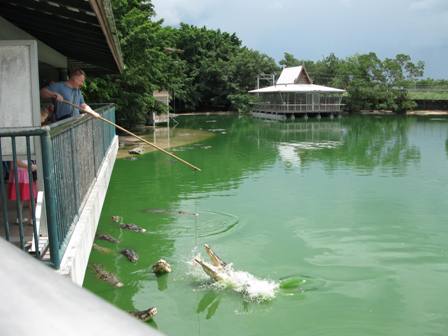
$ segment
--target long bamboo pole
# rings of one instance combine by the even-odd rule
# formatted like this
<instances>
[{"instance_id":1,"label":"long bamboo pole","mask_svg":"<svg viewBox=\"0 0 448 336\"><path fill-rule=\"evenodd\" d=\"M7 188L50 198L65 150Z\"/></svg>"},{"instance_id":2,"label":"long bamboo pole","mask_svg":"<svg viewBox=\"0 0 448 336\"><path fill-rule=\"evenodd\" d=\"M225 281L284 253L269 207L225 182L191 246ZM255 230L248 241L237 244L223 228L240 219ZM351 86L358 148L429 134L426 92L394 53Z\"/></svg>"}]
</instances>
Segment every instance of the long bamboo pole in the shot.
<instances>
[{"instance_id":1,"label":"long bamboo pole","mask_svg":"<svg viewBox=\"0 0 448 336\"><path fill-rule=\"evenodd\" d=\"M84 109L77 105L65 100L61 101L66 104L70 105L76 108L85 113L87 113L95 118L99 119L109 124L110 124L124 132L132 136L149 145L166 154L188 166L193 169L197 171L201 171L201 169L193 165L179 157L154 144L141 137L122 127L106 119L100 115L96 112L95 113L95 114L90 112L90 111Z\"/></svg>"}]
</instances>

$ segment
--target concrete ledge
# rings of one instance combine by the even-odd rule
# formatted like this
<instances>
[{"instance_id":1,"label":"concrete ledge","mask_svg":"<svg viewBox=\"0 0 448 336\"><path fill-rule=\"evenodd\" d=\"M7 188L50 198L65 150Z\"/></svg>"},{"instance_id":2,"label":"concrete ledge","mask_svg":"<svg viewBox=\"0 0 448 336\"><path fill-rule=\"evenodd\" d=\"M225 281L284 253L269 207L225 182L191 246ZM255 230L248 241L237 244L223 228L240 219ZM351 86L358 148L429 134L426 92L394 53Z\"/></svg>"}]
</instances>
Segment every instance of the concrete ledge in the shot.
<instances>
[{"instance_id":1,"label":"concrete ledge","mask_svg":"<svg viewBox=\"0 0 448 336\"><path fill-rule=\"evenodd\" d=\"M113 336L157 336L162 334L103 300L94 294L73 284L67 279L58 275L49 267L0 238L0 253L2 257L2 265L0 269L0 285L2 289L0 293L0 332L1 336L25 336L34 335L57 336L98 336L102 335Z\"/></svg>"},{"instance_id":2,"label":"concrete ledge","mask_svg":"<svg viewBox=\"0 0 448 336\"><path fill-rule=\"evenodd\" d=\"M58 273L70 277L73 282L81 286L83 282L91 249L94 239L105 197L107 192L108 186L113 169L118 149L118 136L115 136L112 144L104 159L95 182L91 189L86 202L80 214L79 218L69 242L65 253L62 259Z\"/></svg>"}]
</instances>

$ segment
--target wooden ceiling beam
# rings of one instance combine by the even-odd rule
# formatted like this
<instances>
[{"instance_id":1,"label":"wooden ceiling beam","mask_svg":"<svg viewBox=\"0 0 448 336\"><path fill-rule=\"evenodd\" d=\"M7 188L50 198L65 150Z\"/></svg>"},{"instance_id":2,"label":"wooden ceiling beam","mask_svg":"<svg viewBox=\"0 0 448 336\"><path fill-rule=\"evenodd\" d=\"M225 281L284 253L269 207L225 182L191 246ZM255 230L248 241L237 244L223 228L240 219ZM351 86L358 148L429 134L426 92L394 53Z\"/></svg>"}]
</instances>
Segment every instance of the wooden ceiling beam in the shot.
<instances>
[{"instance_id":1,"label":"wooden ceiling beam","mask_svg":"<svg viewBox=\"0 0 448 336\"><path fill-rule=\"evenodd\" d=\"M49 30L59 31L63 35L67 32L74 32L79 34L80 39L85 36L94 36L105 43L103 35L99 26L98 25L84 24L78 24L69 19L64 19L46 14L38 13L39 17L31 11L21 11L20 15L17 15L17 11L9 7L5 7L0 4L0 9L3 17L10 21L19 25L19 27L26 26L45 27Z\"/></svg>"},{"instance_id":2,"label":"wooden ceiling beam","mask_svg":"<svg viewBox=\"0 0 448 336\"><path fill-rule=\"evenodd\" d=\"M8 3L11 6L36 11L40 13L50 13L55 16L57 16L71 20L75 20L98 25L98 21L93 12L90 12L94 15L89 15L84 11L74 11L63 5L59 4L55 2L38 1L32 0L9 0Z\"/></svg>"}]
</instances>

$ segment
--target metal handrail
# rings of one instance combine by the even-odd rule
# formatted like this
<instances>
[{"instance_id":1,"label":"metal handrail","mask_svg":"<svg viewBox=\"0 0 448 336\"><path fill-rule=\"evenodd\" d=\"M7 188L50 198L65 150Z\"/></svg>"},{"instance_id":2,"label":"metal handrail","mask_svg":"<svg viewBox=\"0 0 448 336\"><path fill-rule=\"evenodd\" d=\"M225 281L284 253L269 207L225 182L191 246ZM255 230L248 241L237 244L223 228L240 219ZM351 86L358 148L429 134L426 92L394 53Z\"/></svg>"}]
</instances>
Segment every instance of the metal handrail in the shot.
<instances>
[{"instance_id":1,"label":"metal handrail","mask_svg":"<svg viewBox=\"0 0 448 336\"><path fill-rule=\"evenodd\" d=\"M53 197L56 205L54 215L56 224L57 247L62 257L80 213L84 206L92 184L95 180L104 158L115 136L115 128L88 116L83 116L75 118L70 118L59 123L52 124L49 133L51 138L54 173L51 181L55 183ZM98 113L102 114L106 119L114 121L114 105L108 105L97 109ZM57 262L58 266L61 258Z\"/></svg>"},{"instance_id":2,"label":"metal handrail","mask_svg":"<svg viewBox=\"0 0 448 336\"><path fill-rule=\"evenodd\" d=\"M115 136L115 129L111 126L88 116L73 117L44 127L10 128L0 130L0 157L2 157L1 148L1 138L8 138L25 137L27 142L27 156L30 168L30 159L29 137L39 137L41 142L43 182L44 187L51 262L58 269L75 224L84 205L91 187L95 180L104 158ZM115 121L115 105L106 105L95 110L108 120ZM6 212L4 218L6 238L9 239L9 224ZM24 250L23 229L20 223L20 245ZM0 196L6 200L4 190L4 184L2 179ZM38 235L35 231L36 247L38 246ZM18 210L18 217L22 223L22 215ZM20 200L16 205L21 209ZM15 154L13 162L18 158ZM32 214L35 210L33 204ZM12 150L15 151L15 143ZM15 170L17 175L17 166ZM33 222L35 228L35 220Z\"/></svg>"}]
</instances>

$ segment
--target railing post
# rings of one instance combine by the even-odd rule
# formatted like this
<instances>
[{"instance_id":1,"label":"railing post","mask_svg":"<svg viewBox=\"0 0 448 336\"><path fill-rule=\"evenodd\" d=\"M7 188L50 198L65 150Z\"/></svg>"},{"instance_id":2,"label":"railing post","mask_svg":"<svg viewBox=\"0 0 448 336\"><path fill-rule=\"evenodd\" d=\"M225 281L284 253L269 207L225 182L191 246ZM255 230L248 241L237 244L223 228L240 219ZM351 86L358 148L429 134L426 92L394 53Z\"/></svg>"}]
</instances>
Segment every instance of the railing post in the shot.
<instances>
[{"instance_id":1,"label":"railing post","mask_svg":"<svg viewBox=\"0 0 448 336\"><path fill-rule=\"evenodd\" d=\"M12 159L13 165L12 165L14 177L16 197L16 209L18 222L19 226L19 230L20 246L22 250L25 250L24 241L24 233L23 220L21 196L19 185L18 169L17 158L16 145L16 141L15 136L11 137L12 153Z\"/></svg>"},{"instance_id":2,"label":"railing post","mask_svg":"<svg viewBox=\"0 0 448 336\"><path fill-rule=\"evenodd\" d=\"M3 218L4 227L5 231L5 236L6 240L10 241L9 221L8 217L8 213L7 196L6 196L4 179L3 170L3 163L4 162L0 163L0 190L2 202ZM1 140L2 138L0 136L0 159L3 159L2 148Z\"/></svg>"},{"instance_id":3,"label":"railing post","mask_svg":"<svg viewBox=\"0 0 448 336\"><path fill-rule=\"evenodd\" d=\"M49 238L51 260L55 268L59 268L61 260L59 248L60 243L58 237L58 232L56 212L57 202L56 191L54 186L55 176L55 169L54 165L52 144L48 126L46 128L46 133L41 136L42 155L43 165L43 171L45 194L45 198L47 218L47 223Z\"/></svg>"}]
</instances>

